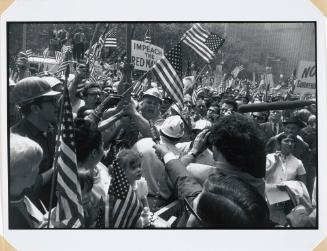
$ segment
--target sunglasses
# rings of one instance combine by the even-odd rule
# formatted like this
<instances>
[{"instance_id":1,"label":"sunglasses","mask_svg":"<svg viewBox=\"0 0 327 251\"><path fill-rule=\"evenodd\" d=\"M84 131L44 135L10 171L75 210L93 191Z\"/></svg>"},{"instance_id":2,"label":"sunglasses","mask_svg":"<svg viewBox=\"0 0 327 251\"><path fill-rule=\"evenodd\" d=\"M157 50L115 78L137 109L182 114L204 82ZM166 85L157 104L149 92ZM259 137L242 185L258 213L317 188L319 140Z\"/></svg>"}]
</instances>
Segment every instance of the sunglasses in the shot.
<instances>
[{"instance_id":1,"label":"sunglasses","mask_svg":"<svg viewBox=\"0 0 327 251\"><path fill-rule=\"evenodd\" d=\"M205 226L206 225L201 218L195 211L192 206L191 206L186 198L184 198L184 201L185 209L188 213L189 215L192 214L201 225L201 226Z\"/></svg>"}]
</instances>

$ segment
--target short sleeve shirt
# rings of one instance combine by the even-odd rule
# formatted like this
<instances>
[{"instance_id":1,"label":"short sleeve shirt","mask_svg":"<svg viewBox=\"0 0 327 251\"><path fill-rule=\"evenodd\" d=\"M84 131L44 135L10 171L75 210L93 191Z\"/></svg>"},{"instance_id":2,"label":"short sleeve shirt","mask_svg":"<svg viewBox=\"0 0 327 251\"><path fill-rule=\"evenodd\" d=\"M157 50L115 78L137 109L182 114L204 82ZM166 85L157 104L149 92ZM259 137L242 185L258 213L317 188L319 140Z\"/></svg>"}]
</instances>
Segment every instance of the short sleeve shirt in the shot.
<instances>
[{"instance_id":1,"label":"short sleeve shirt","mask_svg":"<svg viewBox=\"0 0 327 251\"><path fill-rule=\"evenodd\" d=\"M306 174L306 172L303 165L301 160L298 159L291 154L285 157L281 156L279 161L277 165L273 167L276 162L275 157L273 152L272 154L268 154L266 158L266 179L267 183L272 184L276 184L280 183L284 181L295 180L297 176Z\"/></svg>"}]
</instances>

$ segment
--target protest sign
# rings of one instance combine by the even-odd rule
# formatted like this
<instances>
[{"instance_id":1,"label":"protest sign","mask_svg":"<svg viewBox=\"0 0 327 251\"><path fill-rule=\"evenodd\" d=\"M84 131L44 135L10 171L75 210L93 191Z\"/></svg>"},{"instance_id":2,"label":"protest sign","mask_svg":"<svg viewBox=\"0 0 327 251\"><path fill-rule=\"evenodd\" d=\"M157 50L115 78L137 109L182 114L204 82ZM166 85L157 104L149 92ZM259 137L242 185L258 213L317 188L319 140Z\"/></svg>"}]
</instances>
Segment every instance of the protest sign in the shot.
<instances>
[{"instance_id":1,"label":"protest sign","mask_svg":"<svg viewBox=\"0 0 327 251\"><path fill-rule=\"evenodd\" d=\"M163 49L159 47L145 42L135 40L131 40L131 56L132 64L134 65L134 69L139 70L146 71L150 70L153 65L160 59L164 56L164 51Z\"/></svg>"},{"instance_id":2,"label":"protest sign","mask_svg":"<svg viewBox=\"0 0 327 251\"><path fill-rule=\"evenodd\" d=\"M294 90L294 93L299 94L301 98L302 98L307 95L314 95L316 92L316 66L315 62L311 61L300 61L297 70L297 77L296 75L297 80L298 80Z\"/></svg>"}]
</instances>

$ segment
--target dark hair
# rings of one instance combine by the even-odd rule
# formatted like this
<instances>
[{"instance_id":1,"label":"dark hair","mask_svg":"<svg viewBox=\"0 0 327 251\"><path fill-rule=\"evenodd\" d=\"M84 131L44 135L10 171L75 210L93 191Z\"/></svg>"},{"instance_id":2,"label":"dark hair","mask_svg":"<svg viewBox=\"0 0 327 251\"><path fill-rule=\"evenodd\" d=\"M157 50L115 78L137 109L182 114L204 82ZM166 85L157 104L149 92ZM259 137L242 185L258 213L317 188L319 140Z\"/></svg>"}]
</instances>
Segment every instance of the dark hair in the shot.
<instances>
[{"instance_id":1,"label":"dark hair","mask_svg":"<svg viewBox=\"0 0 327 251\"><path fill-rule=\"evenodd\" d=\"M233 99L229 98L230 99L223 99L221 102L221 106L225 103L232 106L233 107L233 111L237 112L236 111L238 110L238 106L237 102Z\"/></svg>"},{"instance_id":2,"label":"dark hair","mask_svg":"<svg viewBox=\"0 0 327 251\"><path fill-rule=\"evenodd\" d=\"M204 185L204 191L200 197L197 208L197 211L200 217L208 227L215 228L263 228L268 227L269 219L269 210L265 200L255 189L255 188L233 176L226 176L220 173L214 173L208 177Z\"/></svg>"},{"instance_id":3,"label":"dark hair","mask_svg":"<svg viewBox=\"0 0 327 251\"><path fill-rule=\"evenodd\" d=\"M213 126L211 130L211 142L223 155L229 163L237 167L242 171L246 172L258 178L265 177L265 152L264 141L262 135L262 133L256 124L252 119L240 114L236 113L230 115L221 117Z\"/></svg>"},{"instance_id":4,"label":"dark hair","mask_svg":"<svg viewBox=\"0 0 327 251\"><path fill-rule=\"evenodd\" d=\"M98 83L90 82L92 83L87 83L83 89L82 92L83 97L86 97L87 95L87 93L88 89L93 88L99 88L101 91L101 88L99 84Z\"/></svg>"},{"instance_id":5,"label":"dark hair","mask_svg":"<svg viewBox=\"0 0 327 251\"><path fill-rule=\"evenodd\" d=\"M297 137L296 139L296 136L289 134L288 135L284 133L282 134L281 134L277 137L277 141L280 145L282 141L282 140L286 138L289 138L295 141L296 141Z\"/></svg>"},{"instance_id":6,"label":"dark hair","mask_svg":"<svg viewBox=\"0 0 327 251\"><path fill-rule=\"evenodd\" d=\"M74 122L75 122L75 137L76 151L77 161L82 163L85 162L88 157L93 149L99 149L99 148L102 143L102 137L100 131L91 129L91 123L88 121L80 118L76 118Z\"/></svg>"}]
</instances>

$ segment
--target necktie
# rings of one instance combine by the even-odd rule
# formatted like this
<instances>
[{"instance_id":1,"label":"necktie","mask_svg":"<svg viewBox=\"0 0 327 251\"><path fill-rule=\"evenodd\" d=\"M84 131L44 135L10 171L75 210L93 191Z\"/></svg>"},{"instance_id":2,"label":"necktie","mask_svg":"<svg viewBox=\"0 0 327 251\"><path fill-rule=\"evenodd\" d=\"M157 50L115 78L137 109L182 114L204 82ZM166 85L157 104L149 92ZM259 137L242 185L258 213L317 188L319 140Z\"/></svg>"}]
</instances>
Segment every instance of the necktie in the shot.
<instances>
[{"instance_id":1,"label":"necktie","mask_svg":"<svg viewBox=\"0 0 327 251\"><path fill-rule=\"evenodd\" d=\"M273 125L273 131L275 135L279 132L278 131L277 125L275 122Z\"/></svg>"}]
</instances>

